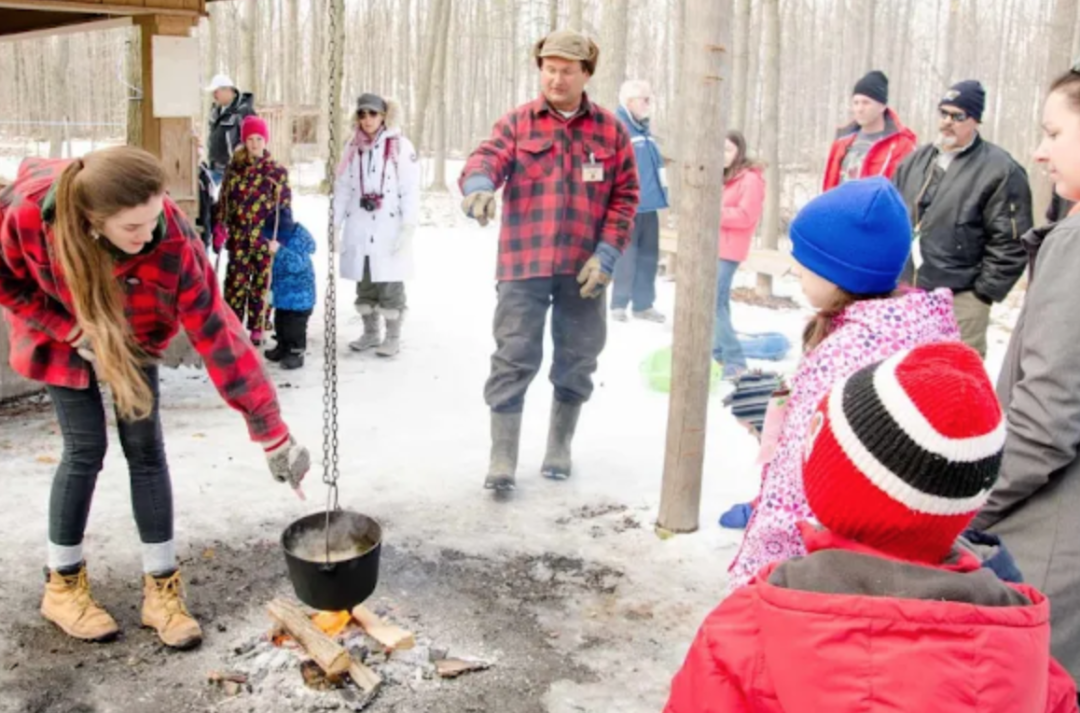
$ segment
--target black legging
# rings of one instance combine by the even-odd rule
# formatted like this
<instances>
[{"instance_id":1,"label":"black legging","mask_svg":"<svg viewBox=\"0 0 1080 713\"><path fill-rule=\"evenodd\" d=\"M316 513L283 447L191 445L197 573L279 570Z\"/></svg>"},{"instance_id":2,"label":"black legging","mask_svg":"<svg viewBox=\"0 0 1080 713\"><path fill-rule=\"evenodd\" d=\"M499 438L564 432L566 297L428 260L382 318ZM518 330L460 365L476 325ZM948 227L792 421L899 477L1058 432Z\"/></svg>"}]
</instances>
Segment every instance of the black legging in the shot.
<instances>
[{"instance_id":1,"label":"black legging","mask_svg":"<svg viewBox=\"0 0 1080 713\"><path fill-rule=\"evenodd\" d=\"M82 543L97 477L102 468L107 448L106 418L100 388L92 378L89 389L81 390L52 386L48 389L59 423L64 443L63 455L52 485L49 519L49 539L55 545L74 546ZM148 418L137 421L126 421L117 417L120 440L129 467L134 514L142 543L154 544L170 541L173 536L173 510L171 484L163 442L159 413L158 367L150 366L143 369L154 396L152 413Z\"/></svg>"}]
</instances>

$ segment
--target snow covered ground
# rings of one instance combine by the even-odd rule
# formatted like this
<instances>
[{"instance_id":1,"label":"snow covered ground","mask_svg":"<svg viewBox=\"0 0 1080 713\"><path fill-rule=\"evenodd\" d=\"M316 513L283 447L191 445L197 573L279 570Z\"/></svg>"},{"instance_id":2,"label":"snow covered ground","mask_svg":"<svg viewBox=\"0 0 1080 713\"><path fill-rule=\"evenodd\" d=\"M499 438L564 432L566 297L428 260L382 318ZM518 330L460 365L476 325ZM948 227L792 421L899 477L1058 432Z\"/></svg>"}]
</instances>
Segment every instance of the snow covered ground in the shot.
<instances>
[{"instance_id":1,"label":"snow covered ground","mask_svg":"<svg viewBox=\"0 0 1080 713\"><path fill-rule=\"evenodd\" d=\"M638 370L643 358L672 342L671 324L611 323L593 400L585 408L575 443L573 479L559 484L539 477L551 396L546 363L528 395L516 494L501 502L482 489L488 449L488 413L481 395L491 353L497 227L482 229L461 217L452 194L425 195L423 224L417 234L418 276L408 284L409 304L401 355L391 360L350 353L344 345L362 329L351 307L352 283L340 284L337 304L342 506L372 515L385 524L385 577L373 600L412 614L411 625L496 663L495 669L447 684L390 687L370 710L425 711L658 711L700 619L721 599L726 569L742 534L717 527L719 513L757 492L756 444L713 396L709 416L700 532L661 541L653 532L664 460L667 396L648 389ZM86 544L92 574L129 633L116 647L139 662L101 659L97 649L74 646L38 619L49 485L62 446L51 411L44 407L0 412L0 468L4 483L0 529L0 710L68 711L76 701L95 711L194 710L309 710L259 690L231 701L213 697L203 682L208 671L222 667L236 641L268 626L262 607L269 596L290 592L274 543L287 523L320 507L324 493L318 464L308 480L306 503L272 481L239 416L223 405L202 371L164 372L162 392L164 426L176 498L177 537L189 571L200 575L190 588L194 611L213 622L201 651L168 656L137 625L138 542L130 511L125 463L115 440L99 482ZM291 431L318 456L322 446L323 308L312 319L307 366L297 373L270 367ZM748 331L780 330L796 345L807 311L774 311L735 304L735 323ZM296 216L317 235L326 236L326 199L305 194L297 199ZM658 309L673 314L674 284L660 280ZM995 330L990 364L996 372L1006 336ZM223 574L210 565L213 547L233 558ZM50 694L41 667L54 668L64 689ZM82 657L98 657L91 673L72 668ZM531 563L525 576L498 584L498 576L521 572L520 562ZM798 284L782 281L777 291L796 297ZM325 239L316 258L325 275ZM551 598L522 594L539 588ZM794 355L779 368L793 369Z\"/></svg>"}]
</instances>

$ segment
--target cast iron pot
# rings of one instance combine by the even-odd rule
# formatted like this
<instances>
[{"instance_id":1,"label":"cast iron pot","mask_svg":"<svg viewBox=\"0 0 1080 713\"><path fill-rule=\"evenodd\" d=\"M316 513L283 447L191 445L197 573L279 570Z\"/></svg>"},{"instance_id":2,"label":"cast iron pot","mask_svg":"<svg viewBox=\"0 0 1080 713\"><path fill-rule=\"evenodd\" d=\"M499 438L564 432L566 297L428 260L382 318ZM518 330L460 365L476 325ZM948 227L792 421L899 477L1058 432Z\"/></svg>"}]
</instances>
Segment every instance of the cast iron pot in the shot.
<instances>
[{"instance_id":1,"label":"cast iron pot","mask_svg":"<svg viewBox=\"0 0 1080 713\"><path fill-rule=\"evenodd\" d=\"M309 515L294 522L283 532L282 541L290 578L297 596L303 603L318 610L331 611L349 610L369 597L377 585L381 546L381 526L373 519L355 512L338 510L330 514L330 527L342 519L352 520L349 524L355 531L365 533L366 538L375 544L371 548L352 558L338 562L314 561L300 557L294 551L300 537L313 530L325 532L326 512Z\"/></svg>"}]
</instances>

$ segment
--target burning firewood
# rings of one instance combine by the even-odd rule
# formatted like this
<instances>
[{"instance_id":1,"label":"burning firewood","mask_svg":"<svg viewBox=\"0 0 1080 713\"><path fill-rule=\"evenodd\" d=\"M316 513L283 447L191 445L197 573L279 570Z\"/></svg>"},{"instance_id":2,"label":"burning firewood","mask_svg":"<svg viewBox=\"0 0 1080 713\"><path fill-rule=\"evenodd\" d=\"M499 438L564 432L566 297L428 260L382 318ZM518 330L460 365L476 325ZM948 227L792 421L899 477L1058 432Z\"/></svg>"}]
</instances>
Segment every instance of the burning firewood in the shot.
<instances>
[{"instance_id":1,"label":"burning firewood","mask_svg":"<svg viewBox=\"0 0 1080 713\"><path fill-rule=\"evenodd\" d=\"M351 660L345 648L334 641L316 626L303 612L298 606L281 599L274 599L268 605L269 614L278 623L297 641L328 676L340 676L348 671Z\"/></svg>"},{"instance_id":2,"label":"burning firewood","mask_svg":"<svg viewBox=\"0 0 1080 713\"><path fill-rule=\"evenodd\" d=\"M385 622L379 617L362 605L358 605L352 609L352 615L368 635L390 650L407 650L415 647L415 639L412 633L399 627Z\"/></svg>"},{"instance_id":3,"label":"burning firewood","mask_svg":"<svg viewBox=\"0 0 1080 713\"><path fill-rule=\"evenodd\" d=\"M354 661L346 649L327 635L319 625L332 624L336 626L341 614L345 614L346 620L341 629L348 624L349 613L323 612L326 616L316 615L317 623L313 622L296 604L276 598L267 605L270 616L303 648L330 682L334 683L347 673L354 683L366 693L371 694L381 686L381 678L361 662ZM308 685L318 685L310 670L303 674Z\"/></svg>"}]
</instances>

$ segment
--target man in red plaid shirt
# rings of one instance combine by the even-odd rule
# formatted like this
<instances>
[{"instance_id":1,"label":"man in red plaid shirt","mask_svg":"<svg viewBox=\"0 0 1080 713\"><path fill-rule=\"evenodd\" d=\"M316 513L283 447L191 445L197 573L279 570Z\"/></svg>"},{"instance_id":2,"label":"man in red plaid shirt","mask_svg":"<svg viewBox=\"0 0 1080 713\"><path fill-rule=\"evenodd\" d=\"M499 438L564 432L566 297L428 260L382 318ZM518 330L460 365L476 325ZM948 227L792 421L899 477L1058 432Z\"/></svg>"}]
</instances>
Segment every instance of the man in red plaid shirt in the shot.
<instances>
[{"instance_id":1,"label":"man in red plaid shirt","mask_svg":"<svg viewBox=\"0 0 1080 713\"><path fill-rule=\"evenodd\" d=\"M492 453L485 487L498 491L513 490L525 393L541 365L544 325L551 306L554 361L550 377L555 391L543 476L561 480L571 473L570 447L581 407L593 391L592 377L606 339L605 287L630 236L638 201L638 183L634 154L628 132L614 114L592 103L583 90L596 69L599 50L595 43L575 31L554 32L537 43L533 51L541 75L542 97L508 113L496 123L491 136L469 157L460 180L466 214L484 224L495 217L494 191L503 187L503 213L497 273L498 295L494 331L497 346L484 396L492 412Z\"/></svg>"}]
</instances>

